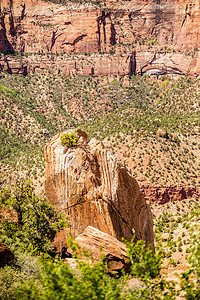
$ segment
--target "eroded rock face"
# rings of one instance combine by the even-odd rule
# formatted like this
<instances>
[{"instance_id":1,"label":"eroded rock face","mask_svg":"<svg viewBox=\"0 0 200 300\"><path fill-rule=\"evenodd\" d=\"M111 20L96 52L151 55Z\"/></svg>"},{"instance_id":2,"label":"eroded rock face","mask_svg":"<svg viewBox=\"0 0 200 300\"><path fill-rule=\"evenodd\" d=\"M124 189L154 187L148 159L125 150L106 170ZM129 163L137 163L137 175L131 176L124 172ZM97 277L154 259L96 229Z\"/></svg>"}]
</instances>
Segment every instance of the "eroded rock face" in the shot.
<instances>
[{"instance_id":1,"label":"eroded rock face","mask_svg":"<svg viewBox=\"0 0 200 300\"><path fill-rule=\"evenodd\" d=\"M105 1L99 7L91 4L76 4L67 2L67 6L60 5L49 2L38 0L1 0L0 5L0 52L11 52L16 51L24 53L41 53L37 60L33 54L32 59L14 57L7 63L4 56L0 60L0 69L16 72L24 72L23 68L25 65L28 71L49 67L53 70L57 69L66 74L98 75L109 74L122 74L128 75L145 73L150 74L170 73L175 74L182 74L189 73L194 75L200 73L200 64L199 39L200 29L199 25L200 19L200 7L198 1L180 0L138 1L134 0L128 1ZM93 53L92 57L75 57L74 61L66 55L73 53ZM49 56L43 57L43 53L62 53L63 57L58 60L56 56Z\"/></svg>"},{"instance_id":2,"label":"eroded rock face","mask_svg":"<svg viewBox=\"0 0 200 300\"><path fill-rule=\"evenodd\" d=\"M83 233L87 226L92 226L120 240L123 237L129 241L132 236L132 229L134 229L137 238L145 240L147 244L154 243L152 215L149 207L148 207L136 181L131 174L105 147L103 143L91 138L88 144L82 144L73 148L67 149L61 145L59 133L45 148L46 172L46 181L45 186L47 199L59 210L64 210L69 217L71 232L74 238Z\"/></svg>"},{"instance_id":3,"label":"eroded rock face","mask_svg":"<svg viewBox=\"0 0 200 300\"><path fill-rule=\"evenodd\" d=\"M109 264L109 268L108 272L111 273L119 272L123 269L128 271L129 266L126 261L127 255L127 249L126 245L110 235L99 230L91 226L88 226L83 233L78 236L75 240L82 249L90 253L90 257L92 258L94 263L101 262L101 256L104 255ZM69 252L73 254L73 250ZM100 250L101 247L101 252Z\"/></svg>"},{"instance_id":4,"label":"eroded rock face","mask_svg":"<svg viewBox=\"0 0 200 300\"><path fill-rule=\"evenodd\" d=\"M195 197L199 197L200 195L200 190L198 187L172 186L143 186L142 185L141 190L144 194L146 199L151 202L155 202L163 204L168 202L171 201L180 201L188 198Z\"/></svg>"}]
</instances>

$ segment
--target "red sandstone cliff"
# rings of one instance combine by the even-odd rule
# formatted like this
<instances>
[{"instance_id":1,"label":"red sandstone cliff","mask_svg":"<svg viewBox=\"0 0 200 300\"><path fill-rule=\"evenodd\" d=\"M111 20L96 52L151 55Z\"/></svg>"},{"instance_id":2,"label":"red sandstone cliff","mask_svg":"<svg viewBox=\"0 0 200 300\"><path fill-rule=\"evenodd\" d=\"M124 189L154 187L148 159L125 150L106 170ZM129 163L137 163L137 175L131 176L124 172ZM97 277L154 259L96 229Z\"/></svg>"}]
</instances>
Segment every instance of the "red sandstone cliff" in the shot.
<instances>
[{"instance_id":1,"label":"red sandstone cliff","mask_svg":"<svg viewBox=\"0 0 200 300\"><path fill-rule=\"evenodd\" d=\"M147 205L136 181L129 172L105 147L102 142L93 139L87 144L82 144L76 147L68 149L61 145L60 135L56 135L53 139L45 148L46 172L46 182L45 186L47 199L55 205L56 209L65 211L68 216L71 228L71 233L75 237L81 234L90 225L120 240L123 237L130 241L132 234L132 229L134 229L137 238L145 240L147 244L154 242L152 217L150 209Z\"/></svg>"},{"instance_id":2,"label":"red sandstone cliff","mask_svg":"<svg viewBox=\"0 0 200 300\"><path fill-rule=\"evenodd\" d=\"M144 194L146 199L151 202L155 202L163 204L166 203L170 201L180 201L189 198L195 197L199 197L200 195L200 189L197 187L172 186L142 186L141 189L142 193Z\"/></svg>"},{"instance_id":3,"label":"red sandstone cliff","mask_svg":"<svg viewBox=\"0 0 200 300\"><path fill-rule=\"evenodd\" d=\"M26 53L61 53L66 55L59 59L45 56L45 59L38 57L38 61L22 58L21 65L17 58L12 58L11 64L2 57L0 69L15 70L20 72L23 65L27 63L27 70L34 70L43 63L47 63L46 67L56 68L67 74L72 70L75 74L128 74L164 72L181 74L185 73L198 74L200 69L199 61L199 34L200 10L199 1L179 1L173 0L167 1L163 0L149 1L108 1L103 5L95 6L90 4L80 5L72 3L65 6L39 0L1 0L0 7L0 51L7 52L16 51ZM82 56L74 61L65 54L75 53L86 53L94 53L90 58ZM98 54L104 52L108 54ZM14 66L16 61L18 65Z\"/></svg>"}]
</instances>

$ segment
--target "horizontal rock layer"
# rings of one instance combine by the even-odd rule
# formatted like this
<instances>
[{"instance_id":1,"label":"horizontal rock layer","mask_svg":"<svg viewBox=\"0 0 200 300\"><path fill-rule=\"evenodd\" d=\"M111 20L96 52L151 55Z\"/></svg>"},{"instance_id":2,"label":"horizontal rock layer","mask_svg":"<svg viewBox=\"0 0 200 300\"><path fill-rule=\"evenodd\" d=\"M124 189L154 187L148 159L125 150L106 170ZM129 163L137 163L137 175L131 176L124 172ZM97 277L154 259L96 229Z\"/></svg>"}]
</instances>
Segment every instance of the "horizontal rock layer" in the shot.
<instances>
[{"instance_id":1,"label":"horizontal rock layer","mask_svg":"<svg viewBox=\"0 0 200 300\"><path fill-rule=\"evenodd\" d=\"M195 187L191 187L173 186L164 187L162 186L142 186L141 189L142 193L144 194L146 199L151 202L155 202L163 204L170 201L178 201L194 197L199 197L200 195L200 189Z\"/></svg>"},{"instance_id":2,"label":"horizontal rock layer","mask_svg":"<svg viewBox=\"0 0 200 300\"><path fill-rule=\"evenodd\" d=\"M198 74L200 65L198 65L200 61L197 52L195 57L187 56L186 54L182 53L173 54L164 52L157 52L153 53L149 51L118 54L103 54L93 53L89 55L79 54L69 54L71 55L63 54L62 56L53 54L45 54L41 55L37 54L31 54L27 56L15 55L16 56L0 54L0 71L4 71L15 74L31 74L39 70L43 70L48 69L58 74L61 73L68 76L83 75L136 75L145 73L150 75L155 74L177 74L175 75L189 74L193 75Z\"/></svg>"},{"instance_id":3,"label":"horizontal rock layer","mask_svg":"<svg viewBox=\"0 0 200 300\"><path fill-rule=\"evenodd\" d=\"M39 0L2 0L0 4L0 52L45 53L69 54L82 53L94 53L94 58L82 57L84 65L72 63L72 70L69 59L60 57L60 63L58 67L66 74L73 72L80 74L94 74L98 75L107 74L132 74L145 73L149 74L170 73L180 74L184 73L199 74L200 69L199 50L199 36L200 8L199 1L182 0L178 1L174 0L140 1L133 0L120 2L116 1L108 1L98 6L90 4L80 5L72 3L65 6ZM24 60L21 69L19 60L13 58L10 64L10 72L23 72ZM27 59L27 70L40 68L40 62L35 64L34 59ZM54 63L50 57L45 56L46 68L50 65L53 69ZM6 61L1 57L1 69L6 69ZM66 63L65 70L61 69ZM102 56L98 53L107 53Z\"/></svg>"}]
</instances>

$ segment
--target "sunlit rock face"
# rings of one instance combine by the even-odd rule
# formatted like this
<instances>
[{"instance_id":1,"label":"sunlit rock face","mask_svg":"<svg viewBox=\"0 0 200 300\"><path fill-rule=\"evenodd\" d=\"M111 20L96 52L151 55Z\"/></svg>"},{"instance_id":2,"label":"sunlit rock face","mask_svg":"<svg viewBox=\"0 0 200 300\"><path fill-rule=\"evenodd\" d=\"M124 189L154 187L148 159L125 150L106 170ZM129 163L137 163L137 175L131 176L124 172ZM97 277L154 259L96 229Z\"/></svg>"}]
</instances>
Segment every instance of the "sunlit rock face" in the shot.
<instances>
[{"instance_id":1,"label":"sunlit rock face","mask_svg":"<svg viewBox=\"0 0 200 300\"><path fill-rule=\"evenodd\" d=\"M69 218L71 233L75 237L82 233L88 225L92 226L120 240L123 237L129 241L132 236L132 230L134 229L137 238L145 240L147 244L154 243L153 230L153 225L151 212L142 194L136 181L131 174L115 157L110 151L106 149L103 143L92 138L88 143L82 143L75 147L68 149L61 145L59 133L45 148L46 172L46 195L49 201L59 210L65 211Z\"/></svg>"},{"instance_id":2,"label":"sunlit rock face","mask_svg":"<svg viewBox=\"0 0 200 300\"><path fill-rule=\"evenodd\" d=\"M100 5L67 3L67 5L54 4L50 1L32 0L0 0L0 52L13 52L32 53L32 57L23 57L19 59L15 57L11 59L0 58L0 69L15 73L22 73L24 65L29 73L38 69L49 68L68 75L80 74L85 75L93 74L97 75L112 74L128 75L137 74L160 74L164 73L179 74L199 74L200 70L199 48L200 20L200 8L199 1L179 0L159 0L153 1L149 0L139 1L134 0L128 1L105 1ZM36 58L34 54L42 55ZM62 58L56 56L62 53ZM73 58L67 55L75 54ZM77 57L80 53L84 57ZM51 54L45 56L45 52Z\"/></svg>"}]
</instances>

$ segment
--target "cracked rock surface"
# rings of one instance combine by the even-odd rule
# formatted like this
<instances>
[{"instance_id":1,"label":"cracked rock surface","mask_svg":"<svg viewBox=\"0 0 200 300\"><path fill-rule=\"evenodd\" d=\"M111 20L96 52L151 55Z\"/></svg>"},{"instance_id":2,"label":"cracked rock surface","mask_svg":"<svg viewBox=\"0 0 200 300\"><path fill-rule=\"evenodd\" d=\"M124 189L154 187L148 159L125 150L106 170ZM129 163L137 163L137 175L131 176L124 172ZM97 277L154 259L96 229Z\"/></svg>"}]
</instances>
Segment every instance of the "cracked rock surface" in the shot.
<instances>
[{"instance_id":1,"label":"cracked rock surface","mask_svg":"<svg viewBox=\"0 0 200 300\"><path fill-rule=\"evenodd\" d=\"M120 240L123 236L126 240L131 240L132 234L132 229L134 229L137 239L141 239L145 240L147 244L154 244L152 215L150 209L146 203L137 183L127 168L121 164L110 151L106 149L103 143L91 138L90 142L68 149L60 144L60 134L54 137L50 143L45 146L46 174L46 181L45 186L47 199L55 206L57 210L62 210L67 214L70 224L70 230L74 238L83 233L87 226L92 226Z\"/></svg>"}]
</instances>

